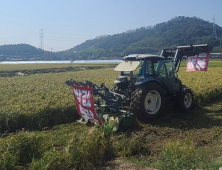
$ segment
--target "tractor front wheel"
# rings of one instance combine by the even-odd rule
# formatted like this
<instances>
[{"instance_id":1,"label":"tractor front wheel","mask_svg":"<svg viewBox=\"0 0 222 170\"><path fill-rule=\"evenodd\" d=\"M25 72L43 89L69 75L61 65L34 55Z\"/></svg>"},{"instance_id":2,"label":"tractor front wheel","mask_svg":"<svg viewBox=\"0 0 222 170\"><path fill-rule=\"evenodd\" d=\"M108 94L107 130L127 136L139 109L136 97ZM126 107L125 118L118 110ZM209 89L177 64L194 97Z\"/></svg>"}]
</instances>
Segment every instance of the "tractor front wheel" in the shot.
<instances>
[{"instance_id":1,"label":"tractor front wheel","mask_svg":"<svg viewBox=\"0 0 222 170\"><path fill-rule=\"evenodd\" d=\"M165 105L165 92L164 90L159 84L155 83L149 83L145 85L144 85L136 90L133 94L131 100L131 107L133 110L139 117L140 118L146 121L148 120L155 119L160 116L160 114L164 111Z\"/></svg>"},{"instance_id":2,"label":"tractor front wheel","mask_svg":"<svg viewBox=\"0 0 222 170\"><path fill-rule=\"evenodd\" d=\"M176 102L176 106L179 111L182 112L188 111L192 109L194 105L194 102L193 93L191 89L186 87L186 86L183 85L182 88L181 92L179 92L179 93L176 99L177 99Z\"/></svg>"}]
</instances>

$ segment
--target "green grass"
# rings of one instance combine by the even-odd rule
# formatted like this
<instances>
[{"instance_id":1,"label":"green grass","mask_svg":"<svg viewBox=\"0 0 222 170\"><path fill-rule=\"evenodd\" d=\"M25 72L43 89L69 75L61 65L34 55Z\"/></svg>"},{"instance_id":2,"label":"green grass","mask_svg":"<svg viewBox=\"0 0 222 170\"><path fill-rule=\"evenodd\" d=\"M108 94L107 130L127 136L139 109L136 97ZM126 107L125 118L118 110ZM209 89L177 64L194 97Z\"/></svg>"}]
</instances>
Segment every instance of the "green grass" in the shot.
<instances>
[{"instance_id":1,"label":"green grass","mask_svg":"<svg viewBox=\"0 0 222 170\"><path fill-rule=\"evenodd\" d=\"M100 160L104 158L110 158L118 156L122 156L122 147L124 147L122 143L114 145L112 137L113 136L112 129L114 127L110 126L92 127L90 128L85 125L77 123L68 124L57 126L47 131L42 131L38 132L20 131L14 135L10 134L8 137L1 138L0 143L1 144L0 151L0 169L15 169L19 168L38 169L61 169L74 168L78 169L91 167ZM127 149L127 153L129 153L129 149L125 147ZM135 149L135 146L131 148Z\"/></svg>"},{"instance_id":2,"label":"green grass","mask_svg":"<svg viewBox=\"0 0 222 170\"><path fill-rule=\"evenodd\" d=\"M128 157L128 160L140 164L159 169L195 169L199 168L206 169L219 169L222 165L220 160L221 154L222 129L221 124L222 115L220 114L222 109L222 102L215 102L217 103L204 107L200 107L186 114L173 114L167 113L160 119L147 124L140 123L126 132L111 133L111 127L89 127L85 125L77 123L73 123L55 126L49 129L40 131L29 131L23 130L14 134L6 134L0 138L0 169L17 169L21 168L34 169L76 169L93 167L98 162L112 158L123 157Z\"/></svg>"}]
</instances>

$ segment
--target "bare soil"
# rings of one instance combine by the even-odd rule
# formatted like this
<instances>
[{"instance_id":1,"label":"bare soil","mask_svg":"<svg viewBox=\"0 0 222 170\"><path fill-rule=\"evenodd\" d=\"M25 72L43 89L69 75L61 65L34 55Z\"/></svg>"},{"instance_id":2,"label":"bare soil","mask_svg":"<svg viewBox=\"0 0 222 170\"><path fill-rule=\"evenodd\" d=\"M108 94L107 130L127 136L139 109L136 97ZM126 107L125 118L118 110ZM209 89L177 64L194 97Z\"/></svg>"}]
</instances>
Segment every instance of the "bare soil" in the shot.
<instances>
[{"instance_id":1,"label":"bare soil","mask_svg":"<svg viewBox=\"0 0 222 170\"><path fill-rule=\"evenodd\" d=\"M118 170L156 170L158 169L151 168L141 165L126 161L127 160L121 159L115 159L110 161L104 162L102 163L93 168L92 170L115 170L113 169Z\"/></svg>"}]
</instances>

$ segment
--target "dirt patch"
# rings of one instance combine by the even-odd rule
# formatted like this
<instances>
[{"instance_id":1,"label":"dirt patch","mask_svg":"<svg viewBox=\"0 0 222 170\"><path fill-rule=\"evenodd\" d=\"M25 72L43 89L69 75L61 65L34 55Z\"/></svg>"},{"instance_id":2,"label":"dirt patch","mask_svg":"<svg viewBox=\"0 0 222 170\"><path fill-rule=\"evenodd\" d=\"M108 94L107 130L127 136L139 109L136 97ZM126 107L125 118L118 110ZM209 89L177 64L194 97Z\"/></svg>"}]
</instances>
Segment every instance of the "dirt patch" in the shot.
<instances>
[{"instance_id":1,"label":"dirt patch","mask_svg":"<svg viewBox=\"0 0 222 170\"><path fill-rule=\"evenodd\" d=\"M158 169L151 168L141 165L130 162L125 161L127 160L121 159L115 159L110 161L104 162L102 163L93 168L92 170L114 170L112 169L119 170L156 170Z\"/></svg>"}]
</instances>

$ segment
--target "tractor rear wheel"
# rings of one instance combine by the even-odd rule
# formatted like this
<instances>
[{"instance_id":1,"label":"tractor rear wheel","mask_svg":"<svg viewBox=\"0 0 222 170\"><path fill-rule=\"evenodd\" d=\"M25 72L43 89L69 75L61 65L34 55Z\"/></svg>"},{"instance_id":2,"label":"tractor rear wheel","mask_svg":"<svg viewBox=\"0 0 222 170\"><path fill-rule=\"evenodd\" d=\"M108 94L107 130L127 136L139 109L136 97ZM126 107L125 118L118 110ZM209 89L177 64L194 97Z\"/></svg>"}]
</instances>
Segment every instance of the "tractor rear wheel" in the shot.
<instances>
[{"instance_id":1,"label":"tractor rear wheel","mask_svg":"<svg viewBox=\"0 0 222 170\"><path fill-rule=\"evenodd\" d=\"M188 111L192 109L194 105L194 100L193 93L191 89L186 87L184 84L182 87L181 93L180 91L176 99L176 106L179 111L182 112Z\"/></svg>"},{"instance_id":2,"label":"tractor rear wheel","mask_svg":"<svg viewBox=\"0 0 222 170\"><path fill-rule=\"evenodd\" d=\"M134 112L138 115L138 117L146 121L149 120L155 119L160 116L163 112L165 107L165 92L164 90L159 84L155 83L152 82L142 86L135 91L132 95L131 100L131 107Z\"/></svg>"}]
</instances>

